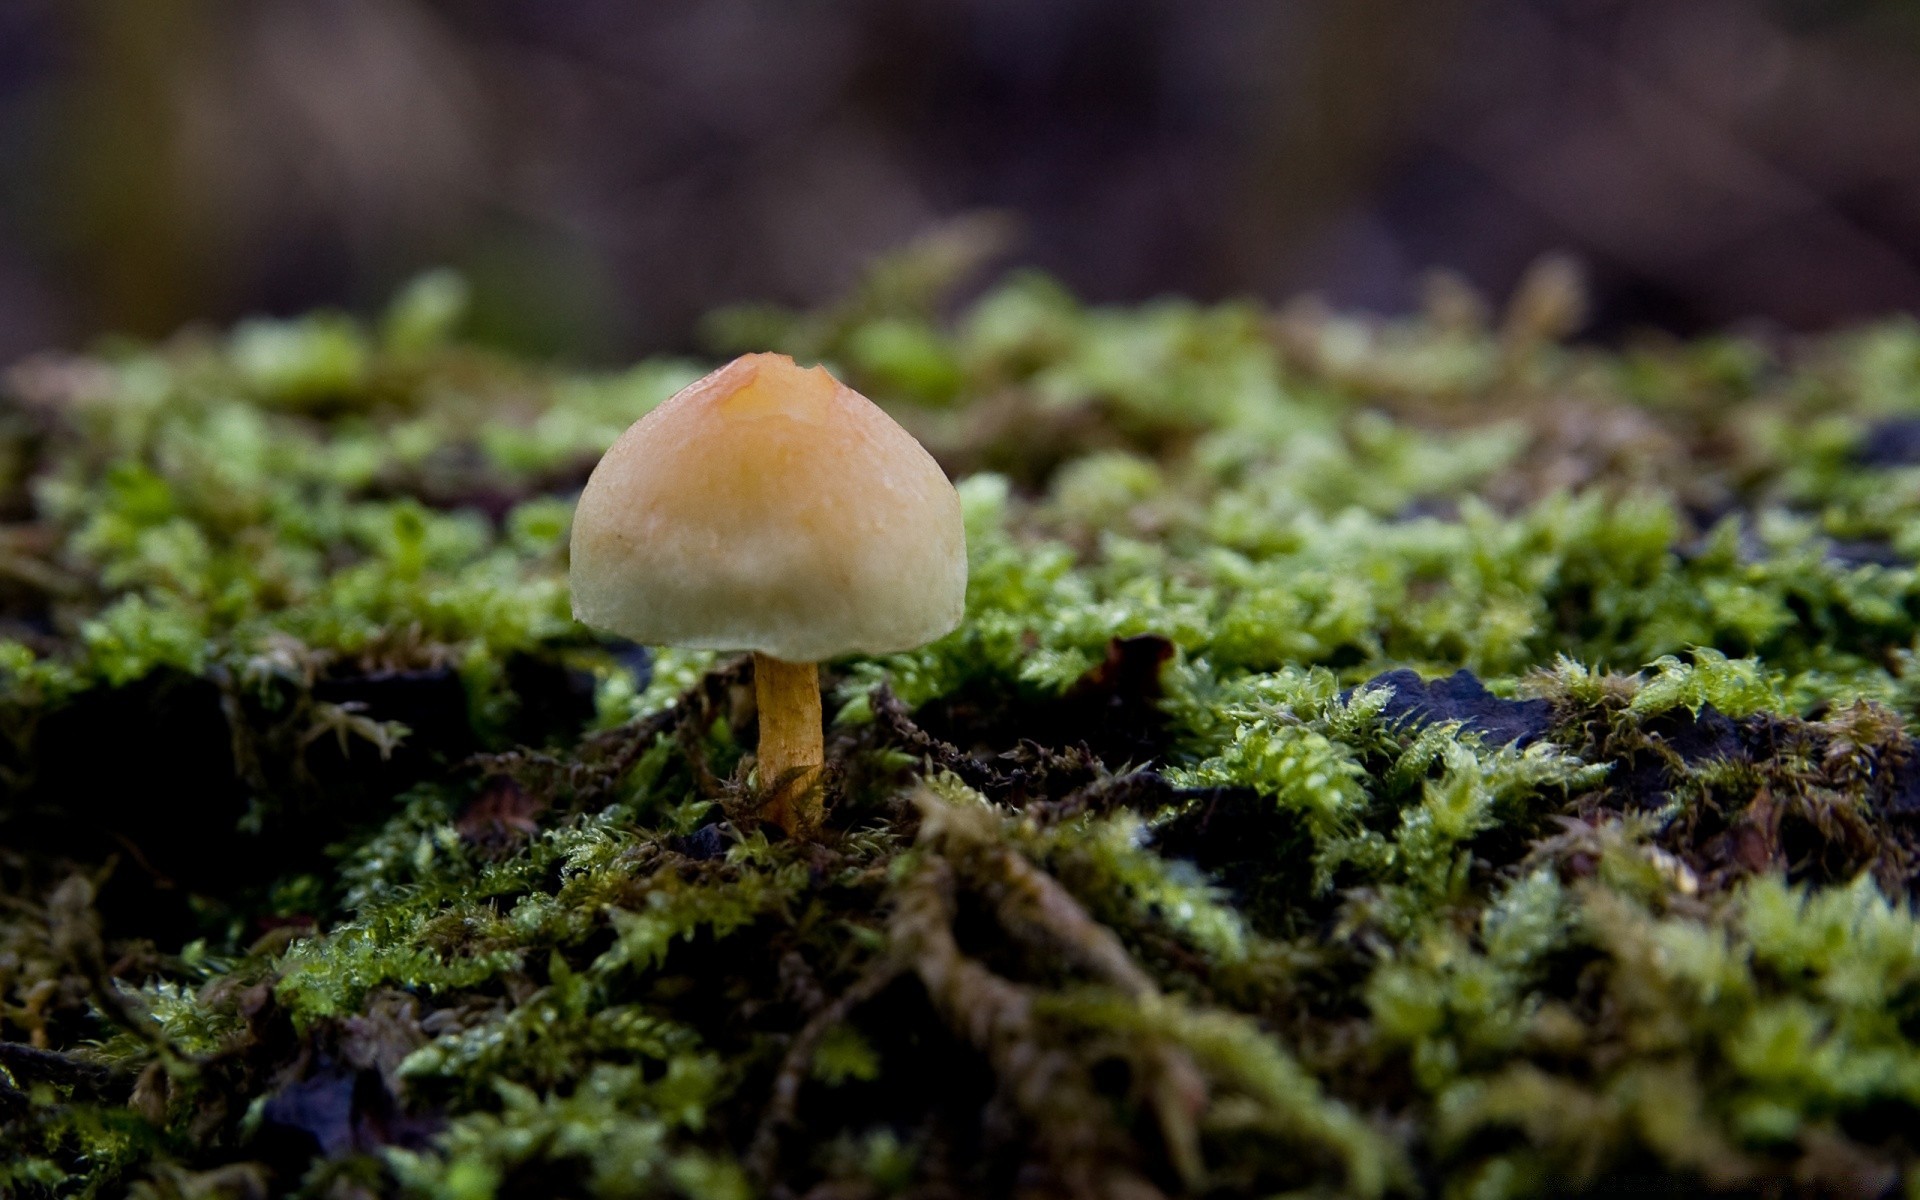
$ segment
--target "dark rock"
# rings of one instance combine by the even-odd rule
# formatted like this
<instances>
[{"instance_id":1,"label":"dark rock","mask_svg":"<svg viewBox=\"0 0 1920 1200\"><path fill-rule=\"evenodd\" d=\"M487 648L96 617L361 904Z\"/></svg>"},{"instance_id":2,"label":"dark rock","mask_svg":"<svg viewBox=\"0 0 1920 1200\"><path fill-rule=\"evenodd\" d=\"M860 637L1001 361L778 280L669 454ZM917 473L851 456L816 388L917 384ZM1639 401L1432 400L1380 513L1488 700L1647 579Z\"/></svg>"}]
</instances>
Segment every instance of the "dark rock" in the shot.
<instances>
[{"instance_id":1,"label":"dark rock","mask_svg":"<svg viewBox=\"0 0 1920 1200\"><path fill-rule=\"evenodd\" d=\"M653 658L651 650L646 646L623 639L615 639L607 643L606 648L617 664L631 671L634 676L636 690L643 690L652 682Z\"/></svg>"},{"instance_id":2,"label":"dark rock","mask_svg":"<svg viewBox=\"0 0 1920 1200\"><path fill-rule=\"evenodd\" d=\"M1882 806L1887 815L1905 820L1920 818L1920 757L1909 756L1902 759L1886 773Z\"/></svg>"},{"instance_id":3,"label":"dark rock","mask_svg":"<svg viewBox=\"0 0 1920 1200\"><path fill-rule=\"evenodd\" d=\"M283 1069L282 1084L263 1105L256 1152L285 1174L300 1175L303 1164L316 1156L329 1159L371 1152L388 1145L419 1148L444 1126L435 1114L407 1112L400 1099L399 1068L405 1057L428 1040L419 1020L417 999L405 992L384 988L370 992L360 1013L343 1021L321 1021L299 1041L293 1062Z\"/></svg>"},{"instance_id":4,"label":"dark rock","mask_svg":"<svg viewBox=\"0 0 1920 1200\"><path fill-rule=\"evenodd\" d=\"M353 1154L368 1153L388 1145L415 1148L425 1145L443 1125L437 1118L404 1113L379 1071L323 1058L302 1078L281 1087L264 1104L254 1150L267 1161L299 1173L298 1165L315 1157L333 1160Z\"/></svg>"},{"instance_id":5,"label":"dark rock","mask_svg":"<svg viewBox=\"0 0 1920 1200\"><path fill-rule=\"evenodd\" d=\"M356 1071L339 1064L329 1063L307 1078L289 1083L268 1099L262 1110L260 1137L269 1148L282 1149L278 1156L296 1161L316 1155L330 1159L340 1157L357 1149L355 1092L360 1090L360 1075L373 1073Z\"/></svg>"},{"instance_id":6,"label":"dark rock","mask_svg":"<svg viewBox=\"0 0 1920 1200\"><path fill-rule=\"evenodd\" d=\"M1394 693L1382 714L1391 722L1414 730L1438 722L1457 721L1483 736L1489 743L1525 745L1544 736L1551 727L1551 708L1546 700L1506 701L1488 691L1475 675L1464 669L1444 678L1425 683L1415 671L1403 668L1377 676L1364 685L1367 689L1391 687Z\"/></svg>"},{"instance_id":7,"label":"dark rock","mask_svg":"<svg viewBox=\"0 0 1920 1200\"><path fill-rule=\"evenodd\" d=\"M1740 725L1709 704L1696 713L1682 706L1645 720L1641 728L1646 741L1616 759L1606 781L1609 789L1632 807L1657 808L1664 804L1678 781L1673 760L1659 751L1664 750L1688 765L1719 759L1742 761L1750 758L1747 740Z\"/></svg>"},{"instance_id":8,"label":"dark rock","mask_svg":"<svg viewBox=\"0 0 1920 1200\"><path fill-rule=\"evenodd\" d=\"M1854 461L1863 466L1878 467L1893 467L1920 464L1920 417L1894 417L1877 422L1866 430L1853 453Z\"/></svg>"},{"instance_id":9,"label":"dark rock","mask_svg":"<svg viewBox=\"0 0 1920 1200\"><path fill-rule=\"evenodd\" d=\"M1458 499L1450 496L1420 497L1405 505L1394 516L1394 520L1401 522L1410 522L1429 519L1450 523L1460 520Z\"/></svg>"},{"instance_id":10,"label":"dark rock","mask_svg":"<svg viewBox=\"0 0 1920 1200\"><path fill-rule=\"evenodd\" d=\"M1686 763L1693 764L1717 759L1740 760L1749 758L1749 748L1740 725L1710 704L1704 704L1696 714L1685 708L1676 708L1652 718L1643 724L1641 731L1660 740Z\"/></svg>"},{"instance_id":11,"label":"dark rock","mask_svg":"<svg viewBox=\"0 0 1920 1200\"><path fill-rule=\"evenodd\" d=\"M1850 567L1873 565L1891 567L1902 567L1911 565L1911 560L1884 541L1829 541L1824 556L1831 562Z\"/></svg>"},{"instance_id":12,"label":"dark rock","mask_svg":"<svg viewBox=\"0 0 1920 1200\"><path fill-rule=\"evenodd\" d=\"M724 856L731 842L720 822L715 822L701 827L686 835L669 839L669 848L686 857L698 861L710 861Z\"/></svg>"}]
</instances>

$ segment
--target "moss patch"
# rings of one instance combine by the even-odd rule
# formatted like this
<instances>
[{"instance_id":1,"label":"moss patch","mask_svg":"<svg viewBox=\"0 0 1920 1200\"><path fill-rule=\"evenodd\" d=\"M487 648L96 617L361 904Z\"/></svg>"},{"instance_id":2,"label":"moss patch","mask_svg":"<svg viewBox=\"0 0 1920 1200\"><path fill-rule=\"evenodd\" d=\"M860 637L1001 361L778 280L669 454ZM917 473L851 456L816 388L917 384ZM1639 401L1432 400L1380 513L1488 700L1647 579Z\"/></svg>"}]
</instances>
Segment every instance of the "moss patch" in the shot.
<instances>
[{"instance_id":1,"label":"moss patch","mask_svg":"<svg viewBox=\"0 0 1920 1200\"><path fill-rule=\"evenodd\" d=\"M1901 321L1782 348L1734 338L1599 351L1560 343L1563 280L1537 275L1496 329L1459 305L1401 322L1238 305L1088 309L1043 279L1015 277L952 313L939 249L890 264L836 311L723 313L714 332L827 360L906 422L962 480L972 577L964 626L919 652L831 664L828 828L805 846L756 825L747 796L755 718L745 663L603 642L568 618L564 547L572 497L603 447L700 367L655 361L618 374L572 375L498 359L456 342L444 279L413 289L373 325L326 315L16 366L0 417L0 1195L337 1196L1424 1194L1481 1197L1701 1189L1877 1195L1920 1178L1920 750L1920 468L1920 330Z\"/></svg>"}]
</instances>

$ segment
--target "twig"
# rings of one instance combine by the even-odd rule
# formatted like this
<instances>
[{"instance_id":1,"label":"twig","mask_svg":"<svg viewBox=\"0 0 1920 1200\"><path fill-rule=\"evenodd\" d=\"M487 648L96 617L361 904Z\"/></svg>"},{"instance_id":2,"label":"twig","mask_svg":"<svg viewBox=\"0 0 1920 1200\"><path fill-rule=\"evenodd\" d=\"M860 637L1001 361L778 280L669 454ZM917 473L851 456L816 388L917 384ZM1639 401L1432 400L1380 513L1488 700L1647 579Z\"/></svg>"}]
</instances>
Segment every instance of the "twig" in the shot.
<instances>
[{"instance_id":1,"label":"twig","mask_svg":"<svg viewBox=\"0 0 1920 1200\"><path fill-rule=\"evenodd\" d=\"M875 687L870 696L870 706L877 724L905 747L920 754L938 766L951 772L973 787L988 787L998 782L998 775L991 767L954 746L931 735L914 722L906 707L884 683Z\"/></svg>"},{"instance_id":2,"label":"twig","mask_svg":"<svg viewBox=\"0 0 1920 1200\"><path fill-rule=\"evenodd\" d=\"M972 887L992 903L1001 926L1016 939L1041 950L1063 955L1069 962L1127 995L1138 1005L1153 1006L1165 1003L1156 985L1110 929L1093 919L1065 887L999 838L997 822L989 809L950 805L924 787L912 797L922 817L920 840L940 850ZM1209 1101L1205 1077L1183 1048L1166 1038L1155 1038L1146 1049L1147 1090L1173 1162L1188 1185L1197 1185L1204 1173L1198 1140L1197 1119Z\"/></svg>"},{"instance_id":3,"label":"twig","mask_svg":"<svg viewBox=\"0 0 1920 1200\"><path fill-rule=\"evenodd\" d=\"M171 1076L186 1077L196 1074L199 1067L193 1056L175 1046L141 1005L112 987L104 954L99 917L93 906L96 893L94 882L75 873L50 892L45 911L52 951L87 982L90 997L101 1015L149 1046Z\"/></svg>"},{"instance_id":4,"label":"twig","mask_svg":"<svg viewBox=\"0 0 1920 1200\"><path fill-rule=\"evenodd\" d=\"M1031 990L997 975L961 952L953 934L955 873L944 857L930 856L899 887L889 933L896 950L907 957L941 1017L987 1057L1013 1105L1030 1121L1064 1192L1075 1197L1143 1200L1163 1194L1128 1162L1128 1139L1112 1122L1099 1119L1107 1109L1082 1065L1035 1026Z\"/></svg>"},{"instance_id":5,"label":"twig","mask_svg":"<svg viewBox=\"0 0 1920 1200\"><path fill-rule=\"evenodd\" d=\"M14 1042L0 1041L0 1066L17 1079L36 1079L83 1090L89 1094L98 1095L123 1078L118 1071L108 1066L76 1059L65 1054Z\"/></svg>"},{"instance_id":6,"label":"twig","mask_svg":"<svg viewBox=\"0 0 1920 1200\"><path fill-rule=\"evenodd\" d=\"M821 1039L834 1026L842 1022L855 1009L877 995L907 969L899 960L890 956L877 960L845 991L819 1011L798 1031L783 1060L773 1084L771 1100L752 1140L746 1161L749 1173L765 1185L772 1185L779 1152L779 1132L792 1123L798 1096Z\"/></svg>"}]
</instances>

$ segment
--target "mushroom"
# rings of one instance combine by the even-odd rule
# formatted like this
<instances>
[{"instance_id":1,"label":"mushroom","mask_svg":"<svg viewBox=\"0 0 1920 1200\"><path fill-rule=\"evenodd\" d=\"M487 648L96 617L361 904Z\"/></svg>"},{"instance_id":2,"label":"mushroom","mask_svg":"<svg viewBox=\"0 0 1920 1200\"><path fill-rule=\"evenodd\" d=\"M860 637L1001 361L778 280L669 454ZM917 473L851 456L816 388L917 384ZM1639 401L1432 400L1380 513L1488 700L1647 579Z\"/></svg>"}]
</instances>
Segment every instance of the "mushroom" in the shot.
<instances>
[{"instance_id":1,"label":"mushroom","mask_svg":"<svg viewBox=\"0 0 1920 1200\"><path fill-rule=\"evenodd\" d=\"M915 648L954 629L963 613L967 573L959 496L939 466L916 440L874 404L818 367L804 370L783 354L747 354L691 384L635 422L600 459L579 500L572 529L570 579L574 615L591 626L643 643L752 652L760 731L757 765L762 815L796 837L809 833L820 820L823 741L818 662L849 653L889 653Z\"/></svg>"}]
</instances>

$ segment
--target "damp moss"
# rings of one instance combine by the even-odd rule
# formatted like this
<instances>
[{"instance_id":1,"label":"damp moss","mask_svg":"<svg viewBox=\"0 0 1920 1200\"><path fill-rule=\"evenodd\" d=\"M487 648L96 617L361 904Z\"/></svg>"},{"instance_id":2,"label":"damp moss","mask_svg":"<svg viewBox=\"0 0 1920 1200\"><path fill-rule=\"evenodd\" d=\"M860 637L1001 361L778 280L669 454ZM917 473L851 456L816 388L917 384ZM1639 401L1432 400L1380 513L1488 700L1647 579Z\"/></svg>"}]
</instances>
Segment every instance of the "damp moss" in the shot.
<instances>
[{"instance_id":1,"label":"damp moss","mask_svg":"<svg viewBox=\"0 0 1920 1200\"><path fill-rule=\"evenodd\" d=\"M828 361L916 433L959 480L972 570L965 623L920 651L830 663L829 822L808 845L757 826L745 794L754 711L743 662L606 641L570 620L564 579L570 505L600 451L703 364L664 359L594 375L512 362L459 341L460 281L428 276L372 323L332 313L22 362L7 375L0 438L0 1192L16 1195L512 1197L971 1194L1517 1196L1652 1190L1879 1192L1920 1186L1920 830L1920 331L1906 321L1786 344L1730 337L1597 348L1563 340L1578 298L1558 265L1533 272L1498 323L1454 284L1404 320L1242 304L1090 308L1045 278L1013 276L956 310L946 297L968 255L965 231L894 258L836 308L718 313L714 339Z\"/></svg>"}]
</instances>

